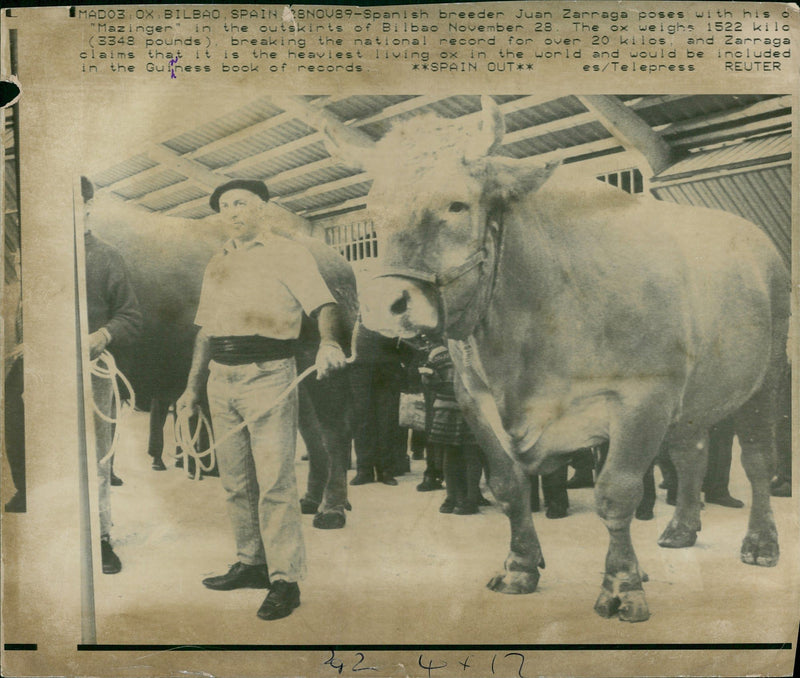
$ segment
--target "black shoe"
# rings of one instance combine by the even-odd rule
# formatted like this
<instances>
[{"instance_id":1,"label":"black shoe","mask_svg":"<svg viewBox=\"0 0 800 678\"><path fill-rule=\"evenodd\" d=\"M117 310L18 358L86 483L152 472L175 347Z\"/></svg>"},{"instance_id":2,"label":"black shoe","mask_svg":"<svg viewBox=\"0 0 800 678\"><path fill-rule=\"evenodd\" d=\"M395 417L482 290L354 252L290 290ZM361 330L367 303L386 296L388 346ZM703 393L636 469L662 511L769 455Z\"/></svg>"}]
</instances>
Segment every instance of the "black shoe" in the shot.
<instances>
[{"instance_id":1,"label":"black shoe","mask_svg":"<svg viewBox=\"0 0 800 678\"><path fill-rule=\"evenodd\" d=\"M266 564L252 565L248 565L241 562L236 562L229 570L226 574L207 578L202 581L203 585L210 589L227 591L242 588L269 588L270 586Z\"/></svg>"},{"instance_id":2,"label":"black shoe","mask_svg":"<svg viewBox=\"0 0 800 678\"><path fill-rule=\"evenodd\" d=\"M184 466L184 461L182 456L181 456L176 459L175 464L175 468L183 468Z\"/></svg>"},{"instance_id":3,"label":"black shoe","mask_svg":"<svg viewBox=\"0 0 800 678\"><path fill-rule=\"evenodd\" d=\"M123 484L123 480L114 474L113 470L110 475L110 484L113 486L122 486Z\"/></svg>"},{"instance_id":4,"label":"black shoe","mask_svg":"<svg viewBox=\"0 0 800 678\"><path fill-rule=\"evenodd\" d=\"M487 507L485 506L490 506L493 504L481 494L479 494L477 501L479 507L482 506Z\"/></svg>"},{"instance_id":5,"label":"black shoe","mask_svg":"<svg viewBox=\"0 0 800 678\"><path fill-rule=\"evenodd\" d=\"M454 513L455 507L455 500L450 498L446 498L439 508L439 513L450 514Z\"/></svg>"},{"instance_id":6,"label":"black shoe","mask_svg":"<svg viewBox=\"0 0 800 678\"><path fill-rule=\"evenodd\" d=\"M458 515L471 515L478 514L479 510L477 502L464 501L456 504L453 510L453 514Z\"/></svg>"},{"instance_id":7,"label":"black shoe","mask_svg":"<svg viewBox=\"0 0 800 678\"><path fill-rule=\"evenodd\" d=\"M744 506L744 502L733 497L729 494L717 495L713 495L709 496L706 492L705 497L705 503L715 504L731 508L741 508Z\"/></svg>"},{"instance_id":8,"label":"black shoe","mask_svg":"<svg viewBox=\"0 0 800 678\"><path fill-rule=\"evenodd\" d=\"M635 511L635 518L638 520L644 521L653 520L654 516L653 508L651 507L646 508L638 507Z\"/></svg>"},{"instance_id":9,"label":"black shoe","mask_svg":"<svg viewBox=\"0 0 800 678\"><path fill-rule=\"evenodd\" d=\"M386 485L393 486L397 486L398 482L392 473L388 472L384 472L381 476L380 482Z\"/></svg>"},{"instance_id":10,"label":"black shoe","mask_svg":"<svg viewBox=\"0 0 800 678\"><path fill-rule=\"evenodd\" d=\"M316 514L313 520L313 527L320 529L340 529L345 527L346 521L344 510L331 510Z\"/></svg>"},{"instance_id":11,"label":"black shoe","mask_svg":"<svg viewBox=\"0 0 800 678\"><path fill-rule=\"evenodd\" d=\"M770 491L771 496L778 497L792 497L791 484L789 480L783 480L779 482L774 482L771 484Z\"/></svg>"},{"instance_id":12,"label":"black shoe","mask_svg":"<svg viewBox=\"0 0 800 678\"><path fill-rule=\"evenodd\" d=\"M4 509L6 512L17 513L22 513L26 512L26 497L25 493L17 491L13 497L5 504Z\"/></svg>"},{"instance_id":13,"label":"black shoe","mask_svg":"<svg viewBox=\"0 0 800 678\"><path fill-rule=\"evenodd\" d=\"M166 467L163 461L159 456L153 459L151 466L152 470L157 471L165 471Z\"/></svg>"},{"instance_id":14,"label":"black shoe","mask_svg":"<svg viewBox=\"0 0 800 678\"><path fill-rule=\"evenodd\" d=\"M272 583L270 592L264 600L257 613L258 617L264 620L276 620L289 616L296 607L300 606L300 591L297 583L279 580Z\"/></svg>"},{"instance_id":15,"label":"black shoe","mask_svg":"<svg viewBox=\"0 0 800 678\"><path fill-rule=\"evenodd\" d=\"M420 492L434 491L443 489L442 482L433 478L425 477L421 483L416 486L416 490Z\"/></svg>"},{"instance_id":16,"label":"black shoe","mask_svg":"<svg viewBox=\"0 0 800 678\"><path fill-rule=\"evenodd\" d=\"M316 502L305 497L300 499L301 513L305 515L313 515L318 512L319 502Z\"/></svg>"},{"instance_id":17,"label":"black shoe","mask_svg":"<svg viewBox=\"0 0 800 678\"><path fill-rule=\"evenodd\" d=\"M368 473L357 472L356 476L350 481L350 485L356 486L370 483L375 482L375 478L372 474Z\"/></svg>"},{"instance_id":18,"label":"black shoe","mask_svg":"<svg viewBox=\"0 0 800 678\"><path fill-rule=\"evenodd\" d=\"M566 504L560 502L556 503L552 501L546 508L546 517L549 519L558 519L566 517L568 514L568 508Z\"/></svg>"},{"instance_id":19,"label":"black shoe","mask_svg":"<svg viewBox=\"0 0 800 678\"><path fill-rule=\"evenodd\" d=\"M104 574L115 574L121 571L122 567L120 559L114 552L108 540L102 538L101 544L102 570Z\"/></svg>"},{"instance_id":20,"label":"black shoe","mask_svg":"<svg viewBox=\"0 0 800 678\"><path fill-rule=\"evenodd\" d=\"M424 460L425 456L424 450L416 450L412 451L412 460Z\"/></svg>"}]
</instances>

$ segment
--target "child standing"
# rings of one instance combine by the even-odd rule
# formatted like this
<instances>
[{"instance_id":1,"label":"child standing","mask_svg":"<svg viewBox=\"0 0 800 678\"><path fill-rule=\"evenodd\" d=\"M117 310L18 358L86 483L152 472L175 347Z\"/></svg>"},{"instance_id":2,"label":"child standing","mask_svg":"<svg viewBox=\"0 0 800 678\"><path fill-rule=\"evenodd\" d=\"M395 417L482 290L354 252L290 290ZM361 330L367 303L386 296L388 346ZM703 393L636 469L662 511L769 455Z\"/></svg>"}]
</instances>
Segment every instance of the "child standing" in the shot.
<instances>
[{"instance_id":1,"label":"child standing","mask_svg":"<svg viewBox=\"0 0 800 678\"><path fill-rule=\"evenodd\" d=\"M432 401L432 406L429 410L428 441L428 452L442 459L446 491L446 498L440 508L440 512L461 515L471 515L479 512L479 506L486 503L480 492L479 486L482 470L479 447L460 410L455 398L454 387L454 367L447 348L441 345L433 348L430 352L423 370L423 384L428 392L426 400Z\"/></svg>"}]
</instances>

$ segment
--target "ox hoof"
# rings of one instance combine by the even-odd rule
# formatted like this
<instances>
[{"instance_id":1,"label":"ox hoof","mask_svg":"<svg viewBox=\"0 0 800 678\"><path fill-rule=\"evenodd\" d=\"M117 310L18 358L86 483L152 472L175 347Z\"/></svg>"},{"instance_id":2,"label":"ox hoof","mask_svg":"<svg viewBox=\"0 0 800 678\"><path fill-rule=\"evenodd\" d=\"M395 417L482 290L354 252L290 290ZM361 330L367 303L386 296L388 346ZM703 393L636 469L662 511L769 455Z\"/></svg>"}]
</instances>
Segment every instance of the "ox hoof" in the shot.
<instances>
[{"instance_id":1,"label":"ox hoof","mask_svg":"<svg viewBox=\"0 0 800 678\"><path fill-rule=\"evenodd\" d=\"M635 590L626 592L620 594L620 601L618 613L620 621L635 622L646 621L649 617L649 610L645 598L644 592L640 590Z\"/></svg>"},{"instance_id":2,"label":"ox hoof","mask_svg":"<svg viewBox=\"0 0 800 678\"><path fill-rule=\"evenodd\" d=\"M685 548L693 546L696 542L697 536L697 531L684 524L672 521L667 527L659 538L657 542L659 546L666 548Z\"/></svg>"},{"instance_id":3,"label":"ox hoof","mask_svg":"<svg viewBox=\"0 0 800 678\"><path fill-rule=\"evenodd\" d=\"M765 567L772 567L776 565L779 559L779 549L777 536L774 532L770 531L765 534L762 533L748 532L743 541L741 549L741 559L744 563L754 565Z\"/></svg>"},{"instance_id":4,"label":"ox hoof","mask_svg":"<svg viewBox=\"0 0 800 678\"><path fill-rule=\"evenodd\" d=\"M604 618L610 618L616 615L621 621L634 622L646 621L649 617L649 611L643 590L626 591L614 596L603 587L594 607L595 611Z\"/></svg>"},{"instance_id":5,"label":"ox hoof","mask_svg":"<svg viewBox=\"0 0 800 678\"><path fill-rule=\"evenodd\" d=\"M605 618L609 618L615 615L619 609L620 603L619 597L613 595L604 588L602 588L599 596L594 606L595 611L601 616Z\"/></svg>"},{"instance_id":6,"label":"ox hoof","mask_svg":"<svg viewBox=\"0 0 800 678\"><path fill-rule=\"evenodd\" d=\"M313 527L320 529L343 529L346 523L346 518L343 511L331 511L329 512L318 513L313 520Z\"/></svg>"},{"instance_id":7,"label":"ox hoof","mask_svg":"<svg viewBox=\"0 0 800 678\"><path fill-rule=\"evenodd\" d=\"M532 572L512 571L499 574L494 577L488 582L487 587L496 592L507 594L524 594L533 593L537 588L539 576L538 570Z\"/></svg>"}]
</instances>

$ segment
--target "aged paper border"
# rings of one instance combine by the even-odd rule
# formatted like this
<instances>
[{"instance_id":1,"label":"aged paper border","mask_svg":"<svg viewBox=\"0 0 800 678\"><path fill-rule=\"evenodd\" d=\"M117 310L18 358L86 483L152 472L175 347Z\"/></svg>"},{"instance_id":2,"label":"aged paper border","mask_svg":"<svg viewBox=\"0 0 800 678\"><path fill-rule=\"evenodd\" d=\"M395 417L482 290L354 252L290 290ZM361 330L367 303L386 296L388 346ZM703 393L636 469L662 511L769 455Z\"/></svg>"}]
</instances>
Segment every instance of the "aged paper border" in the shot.
<instances>
[{"instance_id":1,"label":"aged paper border","mask_svg":"<svg viewBox=\"0 0 800 678\"><path fill-rule=\"evenodd\" d=\"M284 645L280 652L247 651L242 647L224 651L184 649L170 653L159 647L128 649L122 639L102 652L76 651L80 616L76 583L78 579L78 522L66 517L78 515L78 494L62 480L77 475L74 345L74 298L72 290L72 193L77 161L87 161L83 150L73 157L75 145L87 134L87 111L80 98L91 96L101 130L124 97L124 84L105 90L75 78L70 61L53 59L78 38L68 30L52 33L59 20L55 8L41 8L42 22L34 10L20 10L19 28L32 31L38 46L22 42L22 83L30 103L22 129L22 203L29 228L23 227L23 249L37 253L27 262L25 306L28 396L26 400L31 467L30 479L48 502L48 512L32 512L24 533L3 521L3 617L25 622L39 646L36 655L4 651L3 665L11 675L165 675L200 672L216 675L334 675L333 667L323 664L326 652L306 646ZM527 648L530 675L735 675L743 672L768 675L789 670L786 651L729 647L687 651L644 642L639 650L622 651L582 645L578 638L571 647ZM584 84L597 93L659 93L663 91L734 92L792 92L795 124L799 108L797 73L792 78L767 76L758 79L734 77L722 81L705 77L672 79L604 78ZM526 642L511 632L508 643L476 649L474 641L457 646L436 648L436 660L446 661L449 669L425 669L417 660L430 646L389 645L370 648L352 645L345 652L367 651L383 668L373 675L465 675L460 663L466 650L488 662L495 655L513 651ZM510 93L530 91L530 80L521 78L501 82L470 75L449 80L446 86L455 93ZM421 92L441 82L407 73L390 83L373 75L356 84L336 82L336 86L371 91ZM331 80L276 80L279 91L293 93L327 93ZM572 90L551 78L540 83L544 91ZM131 136L147 136L146 122L131 120ZM793 234L798 235L797 193L793 194ZM797 66L798 22L794 14L793 49ZM798 140L794 136L793 174L798 177ZM107 157L121 160L127 156L110 147ZM27 587L38 579L42 585L36 596ZM627 643L628 629L620 626L619 642ZM253 81L241 77L235 86L253 87ZM794 591L787 592L787 599L797 601L797 578ZM587 624L596 623L590 608L585 611ZM797 558L797 550L784 552L783 558ZM254 98L264 91L258 87L250 90ZM61 443L54 457L54 439ZM210 93L209 82L199 88ZM38 80L26 80L26 71ZM24 567L25 577L15 579Z\"/></svg>"}]
</instances>

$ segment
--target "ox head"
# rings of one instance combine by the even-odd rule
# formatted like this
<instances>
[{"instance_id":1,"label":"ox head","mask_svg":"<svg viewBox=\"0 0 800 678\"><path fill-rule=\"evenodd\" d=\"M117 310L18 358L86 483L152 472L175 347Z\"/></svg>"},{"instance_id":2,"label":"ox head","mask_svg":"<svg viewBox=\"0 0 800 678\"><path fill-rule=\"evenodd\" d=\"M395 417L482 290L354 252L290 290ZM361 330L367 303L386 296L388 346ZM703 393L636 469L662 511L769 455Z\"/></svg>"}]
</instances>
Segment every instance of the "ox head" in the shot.
<instances>
[{"instance_id":1,"label":"ox head","mask_svg":"<svg viewBox=\"0 0 800 678\"><path fill-rule=\"evenodd\" d=\"M510 202L538 188L550 175L557 164L544 166L492 155L501 143L504 132L503 115L490 97L482 98L482 111L464 123L426 114L399 124L375 145L352 144L352 135L337 127L325 127L329 152L347 164L368 170L374 178L367 204L381 238L380 269L375 277L359 289L362 321L366 326L388 336L411 338L420 334L445 332L450 338L464 338L472 332L487 302L497 265L503 215Z\"/></svg>"}]
</instances>

